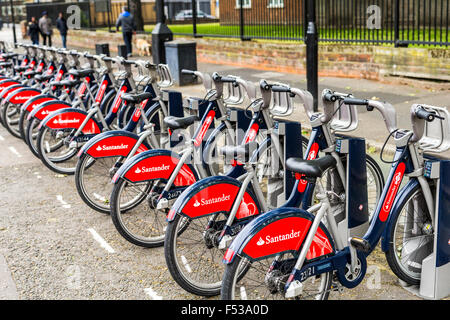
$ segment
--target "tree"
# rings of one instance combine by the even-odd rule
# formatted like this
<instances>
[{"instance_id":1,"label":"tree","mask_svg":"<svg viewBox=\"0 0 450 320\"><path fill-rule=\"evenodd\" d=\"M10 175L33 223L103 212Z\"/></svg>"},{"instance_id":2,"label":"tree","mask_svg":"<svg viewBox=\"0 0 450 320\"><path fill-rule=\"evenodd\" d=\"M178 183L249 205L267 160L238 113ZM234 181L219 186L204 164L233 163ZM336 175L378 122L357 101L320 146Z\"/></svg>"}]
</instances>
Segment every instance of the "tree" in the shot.
<instances>
[{"instance_id":1,"label":"tree","mask_svg":"<svg viewBox=\"0 0 450 320\"><path fill-rule=\"evenodd\" d=\"M137 29L139 31L144 31L144 24L142 14L142 9L141 0L128 0L129 9L135 20Z\"/></svg>"}]
</instances>

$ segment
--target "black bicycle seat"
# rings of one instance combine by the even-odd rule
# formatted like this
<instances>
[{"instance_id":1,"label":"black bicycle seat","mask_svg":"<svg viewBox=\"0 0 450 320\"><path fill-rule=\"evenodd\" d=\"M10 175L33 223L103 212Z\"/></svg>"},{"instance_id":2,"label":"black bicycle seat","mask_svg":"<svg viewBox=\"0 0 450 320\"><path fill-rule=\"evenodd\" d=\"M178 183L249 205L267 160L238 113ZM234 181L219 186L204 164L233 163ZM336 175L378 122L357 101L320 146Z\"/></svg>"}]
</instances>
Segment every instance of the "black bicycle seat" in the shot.
<instances>
[{"instance_id":1,"label":"black bicycle seat","mask_svg":"<svg viewBox=\"0 0 450 320\"><path fill-rule=\"evenodd\" d=\"M164 122L169 128L173 130L180 129L185 129L195 122L196 121L200 120L198 116L194 115L190 115L192 116L181 117L169 116L165 118L164 117Z\"/></svg>"},{"instance_id":2,"label":"black bicycle seat","mask_svg":"<svg viewBox=\"0 0 450 320\"><path fill-rule=\"evenodd\" d=\"M7 61L9 62L0 62L0 67L9 67L13 65L13 62L11 61Z\"/></svg>"},{"instance_id":3,"label":"black bicycle seat","mask_svg":"<svg viewBox=\"0 0 450 320\"><path fill-rule=\"evenodd\" d=\"M152 98L152 94L148 92L144 92L142 93L137 93L139 94L133 93L126 93L121 96L122 98L122 100L132 103L139 103L147 99L148 99Z\"/></svg>"},{"instance_id":4,"label":"black bicycle seat","mask_svg":"<svg viewBox=\"0 0 450 320\"><path fill-rule=\"evenodd\" d=\"M336 159L330 155L325 156L317 159L311 160L305 160L301 158L291 158L287 159L286 164L286 168L291 171L302 174L304 174L308 177L312 177L314 178L321 177L323 173L326 169L330 168L336 165Z\"/></svg>"},{"instance_id":5,"label":"black bicycle seat","mask_svg":"<svg viewBox=\"0 0 450 320\"><path fill-rule=\"evenodd\" d=\"M14 69L15 70L19 72L25 71L26 70L30 68L29 66L15 66Z\"/></svg>"},{"instance_id":6,"label":"black bicycle seat","mask_svg":"<svg viewBox=\"0 0 450 320\"><path fill-rule=\"evenodd\" d=\"M6 60L11 59L18 56L18 54L16 53L5 53L1 54L1 57Z\"/></svg>"},{"instance_id":7,"label":"black bicycle seat","mask_svg":"<svg viewBox=\"0 0 450 320\"><path fill-rule=\"evenodd\" d=\"M56 81L52 81L50 84L51 86L62 87L64 86L70 88L68 87L73 87L81 83L81 82L82 81L74 79L76 80L70 80Z\"/></svg>"},{"instance_id":8,"label":"black bicycle seat","mask_svg":"<svg viewBox=\"0 0 450 320\"><path fill-rule=\"evenodd\" d=\"M41 82L49 80L53 77L55 76L52 74L38 74L33 77L36 79L36 80Z\"/></svg>"},{"instance_id":9,"label":"black bicycle seat","mask_svg":"<svg viewBox=\"0 0 450 320\"><path fill-rule=\"evenodd\" d=\"M23 74L23 76L30 77L31 77L39 73L40 72L38 72L34 70L30 70L32 71L28 71Z\"/></svg>"},{"instance_id":10,"label":"black bicycle seat","mask_svg":"<svg viewBox=\"0 0 450 320\"><path fill-rule=\"evenodd\" d=\"M228 159L234 159L239 158L242 160L247 161L256 149L258 145L257 141L252 141L245 144L236 146L226 146L222 147L218 150L220 154L225 156L227 160Z\"/></svg>"},{"instance_id":11,"label":"black bicycle seat","mask_svg":"<svg viewBox=\"0 0 450 320\"><path fill-rule=\"evenodd\" d=\"M73 75L76 78L81 78L86 77L93 74L96 71L93 69L86 69L80 70L72 69L68 71L69 75Z\"/></svg>"}]
</instances>

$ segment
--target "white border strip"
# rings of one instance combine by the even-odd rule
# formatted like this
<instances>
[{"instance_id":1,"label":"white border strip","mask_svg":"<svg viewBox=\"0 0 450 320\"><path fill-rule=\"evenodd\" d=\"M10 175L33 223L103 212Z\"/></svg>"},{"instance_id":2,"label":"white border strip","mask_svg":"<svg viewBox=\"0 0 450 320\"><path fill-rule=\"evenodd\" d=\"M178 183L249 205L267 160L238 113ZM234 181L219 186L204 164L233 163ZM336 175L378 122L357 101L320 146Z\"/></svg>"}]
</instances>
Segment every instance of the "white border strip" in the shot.
<instances>
[{"instance_id":1,"label":"white border strip","mask_svg":"<svg viewBox=\"0 0 450 320\"><path fill-rule=\"evenodd\" d=\"M144 292L148 295L154 300L162 300L163 298L156 293L152 288L146 288L145 287Z\"/></svg>"},{"instance_id":2,"label":"white border strip","mask_svg":"<svg viewBox=\"0 0 450 320\"><path fill-rule=\"evenodd\" d=\"M95 240L107 251L110 253L115 253L115 251L99 234L92 228L88 228L90 229L87 229L92 235L94 239Z\"/></svg>"}]
</instances>

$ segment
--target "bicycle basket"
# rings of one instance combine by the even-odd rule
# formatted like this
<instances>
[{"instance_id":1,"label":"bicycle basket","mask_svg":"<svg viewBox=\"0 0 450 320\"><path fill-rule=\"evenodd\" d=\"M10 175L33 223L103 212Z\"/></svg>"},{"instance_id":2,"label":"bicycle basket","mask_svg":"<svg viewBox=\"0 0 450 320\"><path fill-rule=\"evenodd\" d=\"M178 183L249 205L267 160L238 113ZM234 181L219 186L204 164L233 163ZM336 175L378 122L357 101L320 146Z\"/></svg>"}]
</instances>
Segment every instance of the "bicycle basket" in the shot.
<instances>
[{"instance_id":1,"label":"bicycle basket","mask_svg":"<svg viewBox=\"0 0 450 320\"><path fill-rule=\"evenodd\" d=\"M419 105L428 111L432 111L436 112L439 116L445 119L436 119L430 122L424 120L424 129L422 137L419 141L419 147L425 151L438 153L447 151L450 147L450 138L449 113L445 108L426 105Z\"/></svg>"},{"instance_id":2,"label":"bicycle basket","mask_svg":"<svg viewBox=\"0 0 450 320\"><path fill-rule=\"evenodd\" d=\"M158 64L157 71L158 71L159 79L159 80L157 84L160 88L173 86L172 85L173 83L173 79L169 68L167 64Z\"/></svg>"},{"instance_id":3,"label":"bicycle basket","mask_svg":"<svg viewBox=\"0 0 450 320\"><path fill-rule=\"evenodd\" d=\"M293 110L298 108L300 108L293 103L293 98L291 97L289 92L276 92L272 91L272 102L269 109L272 115L276 116L278 118L283 118L287 121L299 121L298 117L294 119L294 118L297 110ZM280 83L274 83L275 86L289 87L288 85ZM303 110L298 110L301 112Z\"/></svg>"},{"instance_id":4,"label":"bicycle basket","mask_svg":"<svg viewBox=\"0 0 450 320\"><path fill-rule=\"evenodd\" d=\"M358 117L357 110L356 106L352 105L342 104L340 107L340 102L336 100L334 107L334 114L332 119L330 123L331 129L342 132L347 132L352 131L356 129L358 125Z\"/></svg>"},{"instance_id":5,"label":"bicycle basket","mask_svg":"<svg viewBox=\"0 0 450 320\"><path fill-rule=\"evenodd\" d=\"M241 84L236 85L228 82L229 83L224 83L224 87L223 96L224 102L229 105L236 105L241 104L244 100L245 96L244 93L244 89ZM234 76L230 76L228 77L232 77Z\"/></svg>"}]
</instances>

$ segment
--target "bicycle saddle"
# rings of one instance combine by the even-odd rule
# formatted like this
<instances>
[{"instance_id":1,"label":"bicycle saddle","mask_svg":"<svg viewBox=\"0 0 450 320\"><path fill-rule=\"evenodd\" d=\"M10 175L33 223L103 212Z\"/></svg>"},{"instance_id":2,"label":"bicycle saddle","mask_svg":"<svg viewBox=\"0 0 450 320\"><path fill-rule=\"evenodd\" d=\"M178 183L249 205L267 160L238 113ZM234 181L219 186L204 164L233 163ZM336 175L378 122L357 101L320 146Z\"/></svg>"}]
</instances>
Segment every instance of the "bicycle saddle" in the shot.
<instances>
[{"instance_id":1,"label":"bicycle saddle","mask_svg":"<svg viewBox=\"0 0 450 320\"><path fill-rule=\"evenodd\" d=\"M322 176L323 172L327 169L332 167L336 165L336 159L330 155L325 156L317 159L311 160L305 160L301 158L290 158L286 160L286 168L291 171L302 174L304 174L308 177L312 177L316 178Z\"/></svg>"},{"instance_id":2,"label":"bicycle saddle","mask_svg":"<svg viewBox=\"0 0 450 320\"><path fill-rule=\"evenodd\" d=\"M64 80L62 81L53 81L49 84L52 86L61 87L63 86L68 87L72 87L77 85L82 82L79 80Z\"/></svg>"},{"instance_id":3,"label":"bicycle saddle","mask_svg":"<svg viewBox=\"0 0 450 320\"><path fill-rule=\"evenodd\" d=\"M13 65L13 62L9 61L7 62L0 62L0 67L8 67Z\"/></svg>"},{"instance_id":4,"label":"bicycle saddle","mask_svg":"<svg viewBox=\"0 0 450 320\"><path fill-rule=\"evenodd\" d=\"M199 117L195 115L190 115L192 116L181 117L169 116L165 118L164 117L164 122L169 128L173 130L180 129L185 129L195 122L201 119Z\"/></svg>"},{"instance_id":5,"label":"bicycle saddle","mask_svg":"<svg viewBox=\"0 0 450 320\"><path fill-rule=\"evenodd\" d=\"M93 69L86 69L80 70L72 69L70 70L69 71L69 75L73 75L76 78L82 78L93 74L96 71Z\"/></svg>"},{"instance_id":6,"label":"bicycle saddle","mask_svg":"<svg viewBox=\"0 0 450 320\"><path fill-rule=\"evenodd\" d=\"M143 101L152 97L152 94L148 92L144 92L142 93L137 93L139 94L133 93L127 93L122 95L122 100L132 103L139 103Z\"/></svg>"},{"instance_id":7,"label":"bicycle saddle","mask_svg":"<svg viewBox=\"0 0 450 320\"><path fill-rule=\"evenodd\" d=\"M5 60L10 59L19 55L16 53L5 53L0 56L5 59Z\"/></svg>"},{"instance_id":8,"label":"bicycle saddle","mask_svg":"<svg viewBox=\"0 0 450 320\"><path fill-rule=\"evenodd\" d=\"M55 76L52 74L38 74L33 77L38 81L40 81L40 82L49 80L53 77Z\"/></svg>"},{"instance_id":9,"label":"bicycle saddle","mask_svg":"<svg viewBox=\"0 0 450 320\"><path fill-rule=\"evenodd\" d=\"M15 66L14 69L15 70L19 72L24 71L30 68L29 66Z\"/></svg>"},{"instance_id":10,"label":"bicycle saddle","mask_svg":"<svg viewBox=\"0 0 450 320\"><path fill-rule=\"evenodd\" d=\"M23 76L30 77L35 75L39 73L39 72L32 70L30 71L28 71L23 74Z\"/></svg>"},{"instance_id":11,"label":"bicycle saddle","mask_svg":"<svg viewBox=\"0 0 450 320\"><path fill-rule=\"evenodd\" d=\"M245 144L236 146L225 146L218 149L219 153L223 155L228 159L234 158L248 159L250 155L252 155L255 150L256 150L257 146L258 145L256 141L252 141Z\"/></svg>"}]
</instances>

